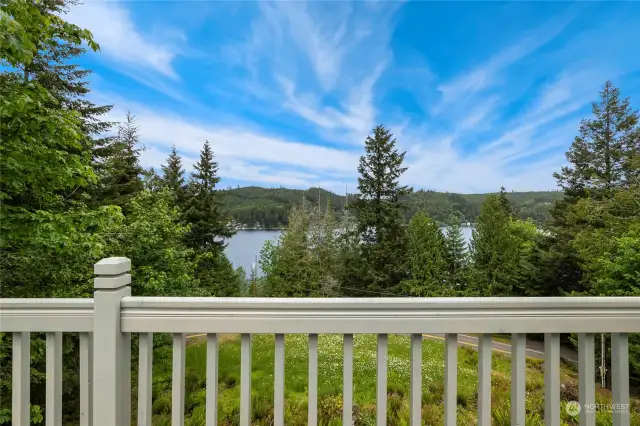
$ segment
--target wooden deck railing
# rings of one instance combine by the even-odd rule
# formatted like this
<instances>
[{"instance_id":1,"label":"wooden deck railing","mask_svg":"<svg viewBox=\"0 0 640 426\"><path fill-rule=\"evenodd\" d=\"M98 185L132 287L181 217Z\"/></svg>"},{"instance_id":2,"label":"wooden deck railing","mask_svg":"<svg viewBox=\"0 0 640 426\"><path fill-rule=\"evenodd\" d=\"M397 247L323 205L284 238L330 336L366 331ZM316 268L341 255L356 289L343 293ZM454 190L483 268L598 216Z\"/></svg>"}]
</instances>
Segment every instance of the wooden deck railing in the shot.
<instances>
[{"instance_id":1,"label":"wooden deck railing","mask_svg":"<svg viewBox=\"0 0 640 426\"><path fill-rule=\"evenodd\" d=\"M628 333L640 331L640 297L508 298L351 298L326 299L131 297L130 260L125 258L109 258L96 263L95 299L0 299L0 331L13 333L12 422L14 426L29 425L30 363L30 332L46 332L46 425L61 425L62 332L80 332L80 419L83 426L109 426L131 424L131 333L139 333L138 425L151 426L153 333L173 333L172 425L184 425L186 333L207 333L206 400L206 425L217 425L218 334L241 334L240 425L249 426L251 418L251 333L275 334L274 405L274 425L284 426L285 333L309 334L308 403L308 425L317 425L318 335L325 333L343 334L343 424L352 424L353 356L353 336L360 333L377 334L377 425L385 425L387 417L387 334L411 334L410 425L421 425L422 333L445 333L444 413L446 426L456 425L457 367L457 333L479 333L478 425L491 425L491 379L492 333L512 334L511 373L511 423L521 426L525 424L526 333L545 333L544 366L545 394L544 418L547 426L560 425L560 333L579 333L579 398L582 405L595 403L594 333L612 333L612 402L620 406L629 405L629 368ZM613 413L614 426L629 426L629 411L618 410ZM595 426L595 414L592 410L581 410L580 425Z\"/></svg>"}]
</instances>

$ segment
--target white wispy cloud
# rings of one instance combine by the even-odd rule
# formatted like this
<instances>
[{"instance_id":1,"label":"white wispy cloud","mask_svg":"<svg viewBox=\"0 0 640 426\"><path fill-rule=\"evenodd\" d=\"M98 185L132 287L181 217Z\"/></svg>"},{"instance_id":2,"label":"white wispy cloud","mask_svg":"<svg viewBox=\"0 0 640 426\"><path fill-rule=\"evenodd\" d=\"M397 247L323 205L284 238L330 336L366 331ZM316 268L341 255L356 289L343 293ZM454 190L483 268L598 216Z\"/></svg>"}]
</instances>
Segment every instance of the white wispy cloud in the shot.
<instances>
[{"instance_id":1,"label":"white wispy cloud","mask_svg":"<svg viewBox=\"0 0 640 426\"><path fill-rule=\"evenodd\" d=\"M226 49L233 61L245 67L253 78L246 89L253 94L251 87L260 87L256 96L261 101L267 100L281 109L318 127L328 138L339 134L346 143L361 142L375 124L377 112L374 96L375 86L390 59L389 43L392 30L391 19L399 4L374 5L336 2L329 3L277 2L259 2L259 15L255 20L247 39ZM327 94L337 98L337 105L325 106L322 102Z\"/></svg>"},{"instance_id":2,"label":"white wispy cloud","mask_svg":"<svg viewBox=\"0 0 640 426\"><path fill-rule=\"evenodd\" d=\"M284 77L279 78L279 82L285 96L283 107L301 117L327 131L326 136L338 138L342 142L352 144L361 144L365 137L376 124L376 116L377 110L374 103L373 92L375 83L384 69L385 63L380 63L362 82L349 91L347 96L341 102L341 109L323 106L320 97L313 94L298 92L294 82ZM342 130L347 130L348 134L340 132Z\"/></svg>"},{"instance_id":3,"label":"white wispy cloud","mask_svg":"<svg viewBox=\"0 0 640 426\"><path fill-rule=\"evenodd\" d=\"M508 46L482 64L439 86L438 90L442 93L442 104L439 109L452 102L469 97L496 84L502 72L520 60L534 52L551 41L571 22L572 16L567 14L553 19L524 38Z\"/></svg>"},{"instance_id":4,"label":"white wispy cloud","mask_svg":"<svg viewBox=\"0 0 640 426\"><path fill-rule=\"evenodd\" d=\"M357 154L341 150L289 140L271 135L228 125L212 125L188 119L174 112L154 110L123 98L118 98L116 106L105 119L116 122L121 121L128 109L134 113L141 140L147 149L143 155L143 165L157 169L164 161L171 146L175 144L179 152L183 156L186 169L190 169L197 158L205 140L209 141L218 160L223 177L253 182L272 183L280 183L284 185L310 186L327 175L340 179L340 185L353 174L357 164Z\"/></svg>"},{"instance_id":5,"label":"white wispy cloud","mask_svg":"<svg viewBox=\"0 0 640 426\"><path fill-rule=\"evenodd\" d=\"M177 46L169 44L158 43L157 31L155 37L147 36L140 31L132 20L128 10L119 2L91 1L83 4L72 6L66 16L69 21L83 28L89 29L100 46L102 54L112 60L114 64L126 65L147 70L152 70L172 79L180 78L171 64L179 53ZM175 35L175 30L171 30L171 34Z\"/></svg>"}]
</instances>

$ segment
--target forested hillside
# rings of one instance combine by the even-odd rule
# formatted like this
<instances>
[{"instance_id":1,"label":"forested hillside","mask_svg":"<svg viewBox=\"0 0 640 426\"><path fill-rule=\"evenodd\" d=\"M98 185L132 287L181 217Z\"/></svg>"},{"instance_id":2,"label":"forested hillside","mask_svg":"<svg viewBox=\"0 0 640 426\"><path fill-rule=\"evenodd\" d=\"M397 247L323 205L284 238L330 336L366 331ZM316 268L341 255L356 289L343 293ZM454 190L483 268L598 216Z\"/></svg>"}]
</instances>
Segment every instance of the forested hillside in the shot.
<instances>
[{"instance_id":1,"label":"forested hillside","mask_svg":"<svg viewBox=\"0 0 640 426\"><path fill-rule=\"evenodd\" d=\"M325 207L329 200L337 216L343 211L345 202L354 198L352 193L347 197L314 187L306 190L281 188L265 188L252 186L224 190L224 204L237 225L247 227L277 228L287 225L288 215L292 207L301 203L303 198L312 203ZM406 196L403 200L407 206L406 219L410 220L418 210L426 210L434 220L447 224L453 217L463 222L475 222L479 214L481 205L489 194L462 194L424 190L420 190ZM550 218L550 209L554 202L562 198L562 191L541 191L539 192L515 192L507 193L507 198L512 204L518 216L524 219L530 218L537 223L542 223Z\"/></svg>"}]
</instances>

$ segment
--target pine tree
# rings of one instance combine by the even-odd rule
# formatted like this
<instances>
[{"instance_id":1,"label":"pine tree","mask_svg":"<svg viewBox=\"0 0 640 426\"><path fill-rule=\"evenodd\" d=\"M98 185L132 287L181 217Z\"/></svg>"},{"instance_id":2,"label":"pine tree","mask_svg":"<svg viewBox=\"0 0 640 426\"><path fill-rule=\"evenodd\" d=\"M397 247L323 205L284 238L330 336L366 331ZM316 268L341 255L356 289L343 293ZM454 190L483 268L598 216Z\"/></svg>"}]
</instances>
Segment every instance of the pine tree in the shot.
<instances>
[{"instance_id":1,"label":"pine tree","mask_svg":"<svg viewBox=\"0 0 640 426\"><path fill-rule=\"evenodd\" d=\"M38 39L35 48L35 54L31 61L23 63L18 66L24 80L36 81L52 95L55 102L51 107L58 107L77 112L80 116L83 141L79 148L80 152L89 150L94 158L93 168L100 169L101 163L112 153L113 138L104 135L112 128L113 123L105 121L101 118L111 111L112 105L99 106L87 99L86 95L90 92L89 83L89 77L92 71L82 67L73 61L85 54L87 50L83 45L81 38L57 38L53 40ZM61 30L64 24L60 21L51 18L55 16L63 16L67 11L69 5L73 6L80 3L76 0L43 0L35 3L42 16L52 19L49 23ZM79 198L81 191L77 191L74 195Z\"/></svg>"},{"instance_id":2,"label":"pine tree","mask_svg":"<svg viewBox=\"0 0 640 426\"><path fill-rule=\"evenodd\" d=\"M406 169L403 165L405 153L400 153L396 148L396 141L388 130L380 125L373 130L373 135L368 136L365 142L365 155L360 156L358 185L359 193L347 208L353 213L357 224L357 234L361 242L360 249L360 260L353 265L346 279L354 283L347 283L361 289L355 295L361 296L366 294L400 292L399 284L406 278L406 269L405 262L407 250L406 230L403 221L406 207L402 200L407 195L412 192L412 188L400 185L399 179Z\"/></svg>"},{"instance_id":3,"label":"pine tree","mask_svg":"<svg viewBox=\"0 0 640 426\"><path fill-rule=\"evenodd\" d=\"M445 237L445 259L447 267L448 276L447 280L451 288L457 292L464 292L468 284L469 277L467 273L468 261L468 254L464 237L458 217L450 219L450 223L446 230Z\"/></svg>"},{"instance_id":4,"label":"pine tree","mask_svg":"<svg viewBox=\"0 0 640 426\"><path fill-rule=\"evenodd\" d=\"M307 297L313 290L313 280L314 274L310 257L309 242L310 208L304 198L302 204L292 208L289 214L288 227L280 234L277 244L267 240L261 251L260 265L265 274L265 292L267 296L284 297Z\"/></svg>"},{"instance_id":5,"label":"pine tree","mask_svg":"<svg viewBox=\"0 0 640 426\"><path fill-rule=\"evenodd\" d=\"M327 207L323 209L319 206L311 209L309 225L309 249L314 278L312 287L309 295L313 296L334 297L338 295L339 289L339 281L340 273L338 269L340 264L339 262L340 246L338 235L339 224L334 214L330 198L327 198Z\"/></svg>"},{"instance_id":6,"label":"pine tree","mask_svg":"<svg viewBox=\"0 0 640 426\"><path fill-rule=\"evenodd\" d=\"M499 197L500 203L505 212L511 217L514 216L514 211L512 206L507 197L505 188L502 186L499 193Z\"/></svg>"},{"instance_id":7,"label":"pine tree","mask_svg":"<svg viewBox=\"0 0 640 426\"><path fill-rule=\"evenodd\" d=\"M143 189L142 175L144 171L139 162L139 156L142 149L134 116L127 111L125 123L120 123L111 154L106 160L102 169L102 174L100 190L98 196L102 204L120 205L126 215L127 206L132 197Z\"/></svg>"},{"instance_id":8,"label":"pine tree","mask_svg":"<svg viewBox=\"0 0 640 426\"><path fill-rule=\"evenodd\" d=\"M242 291L243 279L230 263L223 250L225 245L224 239L231 237L234 233L230 226L230 220L223 211L216 186L220 180L218 173L218 164L214 160L214 155L207 140L201 150L200 159L194 166L194 171L184 191L183 211L183 220L191 226L190 232L186 235L185 241L188 247L192 248L196 256L197 270L197 275L202 285L211 289L218 296L237 296ZM180 170L179 158L172 153L173 159L167 162L175 168L167 170ZM169 176L178 176L178 173L170 173Z\"/></svg>"},{"instance_id":9,"label":"pine tree","mask_svg":"<svg viewBox=\"0 0 640 426\"><path fill-rule=\"evenodd\" d=\"M156 192L160 190L163 186L163 181L161 176L157 173L153 167L142 171L144 189L148 190L152 192Z\"/></svg>"},{"instance_id":10,"label":"pine tree","mask_svg":"<svg viewBox=\"0 0 640 426\"><path fill-rule=\"evenodd\" d=\"M83 203L72 203L73 196L84 195L95 179L91 155L82 121L74 109L60 106L62 101L45 81L14 70L27 68L45 52L62 43L96 47L89 32L40 10L42 2L0 0L0 150L0 297L90 297L91 268L77 266L93 264L104 254L113 225L121 222L122 218L116 209L89 210ZM78 399L77 360L64 355L61 366L64 398L62 410L65 423L75 424L79 422L73 403ZM0 418L6 423L11 415L11 400L4 396L11 393L11 346L9 333L0 333ZM34 422L41 421L46 399L43 381L35 379L31 387L29 402ZM31 350L30 368L35 377L45 377L45 355L43 350ZM65 332L63 344L65 355L77 353L77 335ZM33 333L30 340L33 348L44 348L43 333Z\"/></svg>"},{"instance_id":11,"label":"pine tree","mask_svg":"<svg viewBox=\"0 0 640 426\"><path fill-rule=\"evenodd\" d=\"M620 99L620 91L608 80L600 93L600 102L592 105L593 119L582 119L579 132L566 156L571 165L563 167L560 173L553 174L570 200L588 196L596 198L609 198L616 187L626 186L639 175L638 169L632 165L632 159L639 149L640 131L638 112L631 109L629 98Z\"/></svg>"},{"instance_id":12,"label":"pine tree","mask_svg":"<svg viewBox=\"0 0 640 426\"><path fill-rule=\"evenodd\" d=\"M184 170L182 164L182 159L177 152L176 146L174 144L167 159L167 164L161 166L162 174L162 179L163 185L169 188L174 194L178 205L181 205L185 198L185 187Z\"/></svg>"},{"instance_id":13,"label":"pine tree","mask_svg":"<svg viewBox=\"0 0 640 426\"><path fill-rule=\"evenodd\" d=\"M218 173L218 164L214 159L214 155L207 140L201 152L199 161L194 166L194 171L187 186L184 218L192 227L187 239L187 244L195 249L208 250L215 247L222 250L224 244L223 239L231 237L234 233L230 226L230 218L222 211L219 192L215 189L220 180Z\"/></svg>"},{"instance_id":14,"label":"pine tree","mask_svg":"<svg viewBox=\"0 0 640 426\"><path fill-rule=\"evenodd\" d=\"M451 294L450 288L451 283L447 282L448 274L447 268L445 238L438 224L434 221L423 211L418 211L411 220L408 227L408 248L410 271L411 278L404 283L405 290L412 296L431 297L437 297Z\"/></svg>"},{"instance_id":15,"label":"pine tree","mask_svg":"<svg viewBox=\"0 0 640 426\"><path fill-rule=\"evenodd\" d=\"M510 224L511 219L505 210L499 196L491 195L484 202L475 228L472 233L471 248L471 254L473 261L473 284L472 291L476 294L482 296L502 296L511 295L513 288L517 285L518 243L511 233Z\"/></svg>"},{"instance_id":16,"label":"pine tree","mask_svg":"<svg viewBox=\"0 0 640 426\"><path fill-rule=\"evenodd\" d=\"M584 269L584 263L576 249L574 241L577 235L586 227L604 227L604 220L591 220L576 211L581 200L589 199L595 203L612 199L619 189L627 190L640 175L640 168L632 163L640 148L640 129L638 112L631 108L629 98L620 99L620 90L607 80L600 92L600 100L592 106L593 118L581 120L579 131L566 155L570 164L554 175L564 192L564 198L556 202L551 210L552 220L550 224L551 236L540 240L544 245L538 274L546 281L550 276L556 282L559 289L564 292L585 292L590 285Z\"/></svg>"}]
</instances>

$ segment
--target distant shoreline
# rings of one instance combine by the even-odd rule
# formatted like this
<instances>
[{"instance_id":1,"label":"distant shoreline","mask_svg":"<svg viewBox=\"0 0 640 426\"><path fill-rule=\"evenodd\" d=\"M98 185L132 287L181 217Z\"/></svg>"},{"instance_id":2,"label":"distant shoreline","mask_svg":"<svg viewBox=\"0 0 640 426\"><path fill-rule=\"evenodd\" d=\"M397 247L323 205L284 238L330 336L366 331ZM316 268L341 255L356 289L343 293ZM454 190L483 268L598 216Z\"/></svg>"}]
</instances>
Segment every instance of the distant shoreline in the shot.
<instances>
[{"instance_id":1,"label":"distant shoreline","mask_svg":"<svg viewBox=\"0 0 640 426\"><path fill-rule=\"evenodd\" d=\"M254 228L256 227L248 228L250 227L246 228L242 227L244 228L234 228L235 231L282 231L286 229L286 227L281 227L259 228ZM467 222L465 223L461 223L460 226L462 227L471 228L475 228L475 223L471 223ZM443 228L449 226L446 224L440 224L439 222L439 226Z\"/></svg>"},{"instance_id":2,"label":"distant shoreline","mask_svg":"<svg viewBox=\"0 0 640 426\"><path fill-rule=\"evenodd\" d=\"M246 228L242 227L244 228L233 228L237 231L274 231L278 230L281 231L287 228L283 227L279 227L261 228Z\"/></svg>"}]
</instances>

